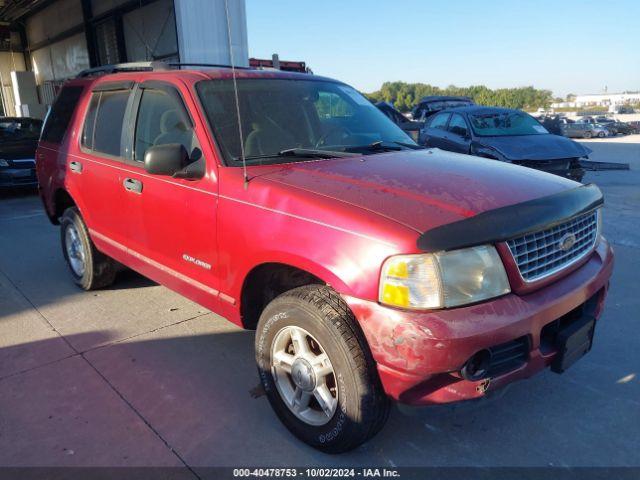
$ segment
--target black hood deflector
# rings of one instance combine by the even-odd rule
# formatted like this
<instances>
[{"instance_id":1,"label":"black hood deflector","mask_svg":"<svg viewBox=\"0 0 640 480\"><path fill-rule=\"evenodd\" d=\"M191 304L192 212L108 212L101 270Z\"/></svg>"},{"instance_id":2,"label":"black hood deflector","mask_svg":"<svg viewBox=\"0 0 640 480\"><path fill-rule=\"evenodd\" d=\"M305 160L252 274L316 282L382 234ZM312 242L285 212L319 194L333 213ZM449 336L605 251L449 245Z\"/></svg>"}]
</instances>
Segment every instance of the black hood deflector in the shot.
<instances>
[{"instance_id":1,"label":"black hood deflector","mask_svg":"<svg viewBox=\"0 0 640 480\"><path fill-rule=\"evenodd\" d=\"M491 244L503 241L529 233L549 228L564 222L568 219L595 209L603 205L604 199L601 190L594 184L587 184L552 195L487 211L466 219L437 227L424 233L418 238L417 245L420 250L427 252L445 251L485 244Z\"/></svg>"}]
</instances>

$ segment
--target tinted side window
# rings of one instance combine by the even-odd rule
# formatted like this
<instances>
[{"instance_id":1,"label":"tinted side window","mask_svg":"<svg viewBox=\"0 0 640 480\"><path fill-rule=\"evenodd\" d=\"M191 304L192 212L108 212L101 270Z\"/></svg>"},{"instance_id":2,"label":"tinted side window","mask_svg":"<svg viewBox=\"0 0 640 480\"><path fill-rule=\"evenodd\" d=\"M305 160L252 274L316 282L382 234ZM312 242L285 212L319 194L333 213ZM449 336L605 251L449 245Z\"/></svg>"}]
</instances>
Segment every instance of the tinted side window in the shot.
<instances>
[{"instance_id":1,"label":"tinted side window","mask_svg":"<svg viewBox=\"0 0 640 480\"><path fill-rule=\"evenodd\" d=\"M100 93L94 93L91 98L90 104L86 115L83 128L82 141L83 146L89 149L93 149L95 124L96 116L100 100Z\"/></svg>"},{"instance_id":2,"label":"tinted side window","mask_svg":"<svg viewBox=\"0 0 640 480\"><path fill-rule=\"evenodd\" d=\"M194 149L198 148L197 141L182 102L176 97L163 90L145 88L142 94L136 122L134 160L142 162L147 148L153 146L174 143L182 144L189 153L191 158L194 159Z\"/></svg>"},{"instance_id":3,"label":"tinted side window","mask_svg":"<svg viewBox=\"0 0 640 480\"><path fill-rule=\"evenodd\" d=\"M430 128L445 130L448 119L450 115L449 113L445 113L443 114L438 114L434 117L430 123Z\"/></svg>"},{"instance_id":4,"label":"tinted side window","mask_svg":"<svg viewBox=\"0 0 640 480\"><path fill-rule=\"evenodd\" d=\"M93 93L85 121L82 139L82 145L96 152L116 156L121 156L121 142L122 128L127 104L131 90L117 90L115 91L105 91Z\"/></svg>"},{"instance_id":5,"label":"tinted side window","mask_svg":"<svg viewBox=\"0 0 640 480\"><path fill-rule=\"evenodd\" d=\"M43 130L41 139L46 142L61 143L64 137L70 121L84 87L74 86L62 88L49 113Z\"/></svg>"},{"instance_id":6,"label":"tinted side window","mask_svg":"<svg viewBox=\"0 0 640 480\"><path fill-rule=\"evenodd\" d=\"M448 130L452 133L464 137L468 135L468 131L466 123L464 119L461 115L457 114L453 114L451 119L449 123Z\"/></svg>"}]
</instances>

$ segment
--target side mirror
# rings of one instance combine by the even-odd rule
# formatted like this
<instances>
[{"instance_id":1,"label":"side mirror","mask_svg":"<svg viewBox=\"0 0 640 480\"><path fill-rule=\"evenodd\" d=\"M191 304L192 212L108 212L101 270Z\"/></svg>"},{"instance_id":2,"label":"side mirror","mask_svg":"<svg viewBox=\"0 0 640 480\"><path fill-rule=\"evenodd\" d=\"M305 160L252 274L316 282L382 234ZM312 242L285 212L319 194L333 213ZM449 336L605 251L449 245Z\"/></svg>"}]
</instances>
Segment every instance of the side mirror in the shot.
<instances>
[{"instance_id":1,"label":"side mirror","mask_svg":"<svg viewBox=\"0 0 640 480\"><path fill-rule=\"evenodd\" d=\"M176 143L153 146L148 148L145 154L144 161L145 170L151 174L172 176L183 169L189 162L189 155L184 146Z\"/></svg>"}]
</instances>

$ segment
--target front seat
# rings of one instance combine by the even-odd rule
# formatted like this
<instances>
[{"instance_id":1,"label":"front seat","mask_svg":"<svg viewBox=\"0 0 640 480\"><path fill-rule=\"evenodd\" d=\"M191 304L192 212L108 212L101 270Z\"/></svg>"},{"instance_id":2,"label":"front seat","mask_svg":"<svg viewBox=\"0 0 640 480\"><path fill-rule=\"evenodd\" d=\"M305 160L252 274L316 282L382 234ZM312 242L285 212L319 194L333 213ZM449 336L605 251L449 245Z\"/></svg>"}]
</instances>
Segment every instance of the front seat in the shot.
<instances>
[{"instance_id":1,"label":"front seat","mask_svg":"<svg viewBox=\"0 0 640 480\"><path fill-rule=\"evenodd\" d=\"M161 133L154 139L154 145L161 145L175 143L184 145L188 152L191 151L193 136L192 130L188 128L183 119L176 109L175 109L165 111L161 116L160 121L160 129Z\"/></svg>"},{"instance_id":2,"label":"front seat","mask_svg":"<svg viewBox=\"0 0 640 480\"><path fill-rule=\"evenodd\" d=\"M247 156L275 154L281 150L295 147L296 143L295 139L292 135L268 120L261 119L252 123L253 130L247 137L245 143L245 152Z\"/></svg>"}]
</instances>

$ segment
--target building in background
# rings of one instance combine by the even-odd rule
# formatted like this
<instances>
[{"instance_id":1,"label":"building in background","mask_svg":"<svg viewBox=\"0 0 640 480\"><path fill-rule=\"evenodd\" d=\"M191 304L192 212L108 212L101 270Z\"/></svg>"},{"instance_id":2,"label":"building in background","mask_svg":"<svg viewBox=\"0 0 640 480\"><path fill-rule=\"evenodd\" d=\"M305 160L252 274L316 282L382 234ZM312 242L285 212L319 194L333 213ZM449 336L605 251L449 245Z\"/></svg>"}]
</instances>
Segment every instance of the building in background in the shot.
<instances>
[{"instance_id":1,"label":"building in background","mask_svg":"<svg viewBox=\"0 0 640 480\"><path fill-rule=\"evenodd\" d=\"M592 106L616 106L640 104L640 92L625 92L623 93L612 93L592 94L576 95L572 101L552 103L551 108L580 108Z\"/></svg>"},{"instance_id":2,"label":"building in background","mask_svg":"<svg viewBox=\"0 0 640 480\"><path fill-rule=\"evenodd\" d=\"M236 66L249 65L245 4L244 0L0 0L0 78L3 113L7 115L43 117L63 81L87 68L114 63L160 60L190 63L208 63L230 65L232 57Z\"/></svg>"}]
</instances>

